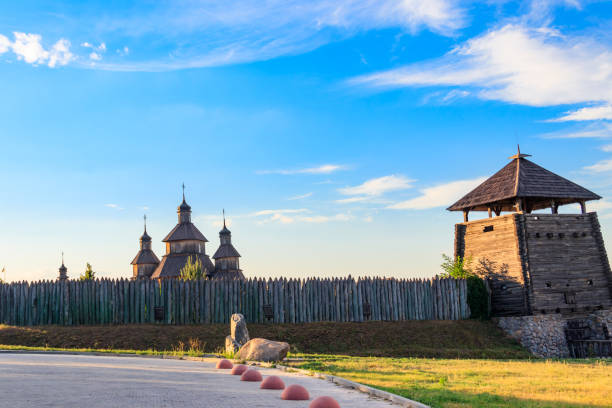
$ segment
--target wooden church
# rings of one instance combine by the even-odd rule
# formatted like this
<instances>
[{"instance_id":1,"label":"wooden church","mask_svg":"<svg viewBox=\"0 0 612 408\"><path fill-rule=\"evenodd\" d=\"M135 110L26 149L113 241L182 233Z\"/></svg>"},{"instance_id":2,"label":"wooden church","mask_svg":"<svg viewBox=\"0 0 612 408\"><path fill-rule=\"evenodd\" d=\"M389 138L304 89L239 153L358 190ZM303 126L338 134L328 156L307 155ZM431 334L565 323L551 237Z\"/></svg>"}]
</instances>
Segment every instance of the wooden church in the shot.
<instances>
[{"instance_id":1,"label":"wooden church","mask_svg":"<svg viewBox=\"0 0 612 408\"><path fill-rule=\"evenodd\" d=\"M602 198L596 194L527 160L528 154L521 154L520 149L506 166L447 209L463 212L464 222L455 225L455 256L471 259L478 274L488 279L491 289L492 315L497 316L526 315L553 313L577 314L612 307L612 275L596 212L587 212L586 202ZM558 214L559 205L577 204L581 211L574 214ZM475 211L487 211L488 218L470 221L469 214ZM549 212L537 211L549 208Z\"/></svg>"},{"instance_id":2,"label":"wooden church","mask_svg":"<svg viewBox=\"0 0 612 408\"><path fill-rule=\"evenodd\" d=\"M140 249L131 263L133 271L133 279L175 279L180 277L181 269L186 265L188 260L199 261L202 265L202 271L206 278L225 279L245 279L239 264L240 255L231 243L231 232L227 229L225 221L225 214L223 210L223 228L220 232L220 245L213 257L214 264L206 253L205 247L208 240L192 222L191 217L192 209L186 202L183 184L183 202L177 207L178 222L162 241L166 244L166 253L160 261L153 251L151 245L152 240L146 230L146 215L144 232L140 239Z\"/></svg>"}]
</instances>

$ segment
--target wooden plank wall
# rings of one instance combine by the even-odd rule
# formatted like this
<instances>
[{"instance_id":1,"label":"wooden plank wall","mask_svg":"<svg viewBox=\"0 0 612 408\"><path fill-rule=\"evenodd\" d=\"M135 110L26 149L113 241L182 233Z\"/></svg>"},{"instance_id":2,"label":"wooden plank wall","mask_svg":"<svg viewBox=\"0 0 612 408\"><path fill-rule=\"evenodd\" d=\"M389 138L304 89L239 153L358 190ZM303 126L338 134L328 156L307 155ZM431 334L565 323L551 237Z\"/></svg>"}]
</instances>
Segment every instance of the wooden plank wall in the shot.
<instances>
[{"instance_id":1,"label":"wooden plank wall","mask_svg":"<svg viewBox=\"0 0 612 408\"><path fill-rule=\"evenodd\" d=\"M117 280L24 282L0 284L0 324L26 326L56 324L63 325L135 324L149 323L183 325L192 324L228 323L232 313L244 313L248 322L267 323L302 323L322 321L357 322L368 320L396 321L401 320L456 320L469 318L470 312L467 303L467 286L465 280L446 279L408 280L380 278L294 279L271 279L254 278L246 280L148 281ZM264 314L264 305L271 305L274 317L268 321ZM163 320L155 320L155 307L163 307ZM367 316L368 303L372 315Z\"/></svg>"},{"instance_id":2,"label":"wooden plank wall","mask_svg":"<svg viewBox=\"0 0 612 408\"><path fill-rule=\"evenodd\" d=\"M524 264L519 247L522 243L519 239L517 227L519 214L509 214L501 216L472 221L455 225L455 256L471 258L473 262L473 266L480 275L489 279L492 292L491 304L493 316L520 315L529 314L526 300ZM491 269L485 272L478 264L482 259L491 262Z\"/></svg>"},{"instance_id":3,"label":"wooden plank wall","mask_svg":"<svg viewBox=\"0 0 612 408\"><path fill-rule=\"evenodd\" d=\"M586 214L538 214L524 215L526 230L526 238L528 250L528 261L531 284L531 294L534 313L547 313L581 311L589 311L595 308L608 307L612 305L612 298L610 287L612 280L609 271L609 265L596 213ZM573 300L567 304L566 293L570 293Z\"/></svg>"}]
</instances>

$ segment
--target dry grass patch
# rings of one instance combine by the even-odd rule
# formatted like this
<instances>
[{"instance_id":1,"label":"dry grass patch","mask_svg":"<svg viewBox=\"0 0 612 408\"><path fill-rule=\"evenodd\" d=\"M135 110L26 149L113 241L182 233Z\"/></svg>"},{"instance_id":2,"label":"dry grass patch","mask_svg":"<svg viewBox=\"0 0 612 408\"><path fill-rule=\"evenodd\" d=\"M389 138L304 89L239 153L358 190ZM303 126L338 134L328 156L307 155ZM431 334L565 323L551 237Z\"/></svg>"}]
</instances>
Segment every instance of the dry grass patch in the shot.
<instances>
[{"instance_id":1,"label":"dry grass patch","mask_svg":"<svg viewBox=\"0 0 612 408\"><path fill-rule=\"evenodd\" d=\"M612 361L594 360L585 361L571 360L552 361L548 360L527 360L523 361L468 359L462 360L444 359L382 358L327 356L312 356L304 355L305 361L291 361L292 366L332 374L399 394L435 407L455 408L462 407L612 407Z\"/></svg>"},{"instance_id":2,"label":"dry grass patch","mask_svg":"<svg viewBox=\"0 0 612 408\"><path fill-rule=\"evenodd\" d=\"M513 340L504 336L503 332L492 323L472 320L459 321L412 321L390 322L338 323L325 322L302 324L247 324L250 336L288 342L292 347L292 352L370 356L464 358L528 358L529 354ZM210 353L223 348L225 336L229 335L229 324L187 325L149 325L63 326L44 326L28 327L0 326L0 344L37 347L174 351L178 349L195 349Z\"/></svg>"}]
</instances>

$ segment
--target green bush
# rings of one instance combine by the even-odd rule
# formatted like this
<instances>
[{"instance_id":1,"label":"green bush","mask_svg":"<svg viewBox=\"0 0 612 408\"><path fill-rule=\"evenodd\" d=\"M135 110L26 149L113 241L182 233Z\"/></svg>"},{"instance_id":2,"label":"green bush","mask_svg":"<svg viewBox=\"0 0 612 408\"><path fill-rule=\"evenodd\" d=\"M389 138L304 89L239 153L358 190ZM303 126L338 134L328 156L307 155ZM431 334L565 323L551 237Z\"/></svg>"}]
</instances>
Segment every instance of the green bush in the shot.
<instances>
[{"instance_id":1,"label":"green bush","mask_svg":"<svg viewBox=\"0 0 612 408\"><path fill-rule=\"evenodd\" d=\"M180 271L180 279L186 281L191 280L195 280L199 279L203 277L203 265L200 259L189 256L185 265Z\"/></svg>"},{"instance_id":2,"label":"green bush","mask_svg":"<svg viewBox=\"0 0 612 408\"><path fill-rule=\"evenodd\" d=\"M478 319L489 319L489 297L484 280L475 273L472 268L472 260L470 257L464 258L458 257L452 258L444 254L442 256L444 261L441 266L444 271L440 276L444 278L451 277L457 279L466 279L468 291L467 298L467 302L470 308L471 314L471 318Z\"/></svg>"},{"instance_id":3,"label":"green bush","mask_svg":"<svg viewBox=\"0 0 612 408\"><path fill-rule=\"evenodd\" d=\"M450 277L458 279L464 279L470 276L474 275L471 268L472 260L470 257L466 258L462 258L458 256L454 259L444 254L442 255L444 262L440 265L444 271L440 276L444 278Z\"/></svg>"},{"instance_id":4,"label":"green bush","mask_svg":"<svg viewBox=\"0 0 612 408\"><path fill-rule=\"evenodd\" d=\"M488 293L483 279L475 275L473 275L466 278L468 291L467 296L467 300L471 313L471 318L484 320L489 318L489 302Z\"/></svg>"},{"instance_id":5,"label":"green bush","mask_svg":"<svg viewBox=\"0 0 612 408\"><path fill-rule=\"evenodd\" d=\"M86 268L85 272L81 275L80 275L79 279L82 281L93 280L95 279L95 273L92 268L92 266L88 263L86 263Z\"/></svg>"}]
</instances>

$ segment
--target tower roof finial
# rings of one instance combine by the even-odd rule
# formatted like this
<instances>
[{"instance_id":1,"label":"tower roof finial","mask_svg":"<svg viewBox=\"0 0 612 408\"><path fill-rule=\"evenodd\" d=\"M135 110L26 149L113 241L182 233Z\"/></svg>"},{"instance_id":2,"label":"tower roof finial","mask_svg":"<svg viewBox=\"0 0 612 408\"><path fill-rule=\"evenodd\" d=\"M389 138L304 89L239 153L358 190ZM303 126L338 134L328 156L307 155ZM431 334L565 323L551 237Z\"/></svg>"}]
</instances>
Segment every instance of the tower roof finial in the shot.
<instances>
[{"instance_id":1,"label":"tower roof finial","mask_svg":"<svg viewBox=\"0 0 612 408\"><path fill-rule=\"evenodd\" d=\"M145 234L147 232L146 225L146 221L147 219L146 214L143 216L144 220L144 230Z\"/></svg>"},{"instance_id":2,"label":"tower roof finial","mask_svg":"<svg viewBox=\"0 0 612 408\"><path fill-rule=\"evenodd\" d=\"M526 154L522 154L520 150L520 146L521 145L517 144L517 154L514 155L508 158L513 160L516 159L520 159L522 158L529 157L532 155Z\"/></svg>"},{"instance_id":3,"label":"tower roof finial","mask_svg":"<svg viewBox=\"0 0 612 408\"><path fill-rule=\"evenodd\" d=\"M182 185L182 189L183 201L185 201L185 185L183 181Z\"/></svg>"},{"instance_id":4,"label":"tower roof finial","mask_svg":"<svg viewBox=\"0 0 612 408\"><path fill-rule=\"evenodd\" d=\"M64 253L63 251L61 252L62 266L64 265Z\"/></svg>"},{"instance_id":5,"label":"tower roof finial","mask_svg":"<svg viewBox=\"0 0 612 408\"><path fill-rule=\"evenodd\" d=\"M224 208L223 210L223 224L224 228L226 227L225 212Z\"/></svg>"}]
</instances>

